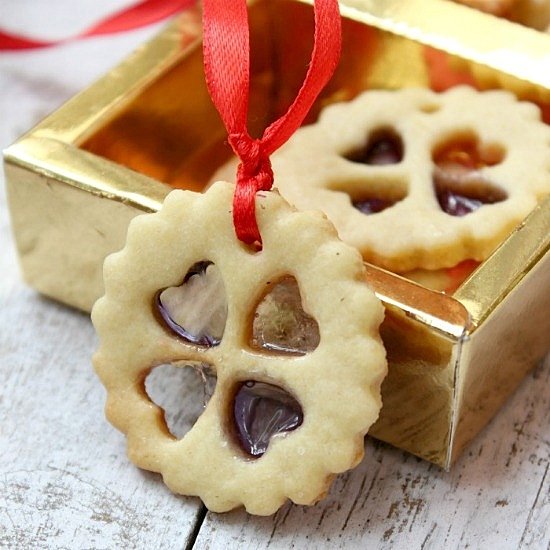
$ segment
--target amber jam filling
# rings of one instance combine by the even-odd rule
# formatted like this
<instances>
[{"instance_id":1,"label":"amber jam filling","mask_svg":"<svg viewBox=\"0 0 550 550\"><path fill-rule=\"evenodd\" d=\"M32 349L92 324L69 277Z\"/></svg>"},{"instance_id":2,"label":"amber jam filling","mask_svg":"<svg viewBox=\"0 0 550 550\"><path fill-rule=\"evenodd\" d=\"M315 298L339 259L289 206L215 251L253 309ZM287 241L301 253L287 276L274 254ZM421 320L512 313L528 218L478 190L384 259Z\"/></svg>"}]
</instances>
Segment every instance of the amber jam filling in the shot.
<instances>
[{"instance_id":1,"label":"amber jam filling","mask_svg":"<svg viewBox=\"0 0 550 550\"><path fill-rule=\"evenodd\" d=\"M254 349L297 355L303 355L314 350L318 346L320 339L319 328L316 320L304 311L299 287L295 277L286 276L271 285L258 304L254 313L252 324L252 333L250 339L250 346Z\"/></svg>"},{"instance_id":2,"label":"amber jam filling","mask_svg":"<svg viewBox=\"0 0 550 550\"><path fill-rule=\"evenodd\" d=\"M483 177L479 171L483 168L493 166L502 162L504 155L503 147L493 144L480 144L475 137L450 140L435 150L433 157L435 168L433 174L433 180L434 188L439 205L444 212L452 216L462 216L472 213L484 205L498 203L508 198L504 191Z\"/></svg>"},{"instance_id":3,"label":"amber jam filling","mask_svg":"<svg viewBox=\"0 0 550 550\"><path fill-rule=\"evenodd\" d=\"M296 399L283 389L276 385L249 380L239 384L233 402L233 410L234 428L239 444L248 455L255 458L261 457L266 451L272 436L295 430L303 423L303 414L302 409Z\"/></svg>"}]
</instances>

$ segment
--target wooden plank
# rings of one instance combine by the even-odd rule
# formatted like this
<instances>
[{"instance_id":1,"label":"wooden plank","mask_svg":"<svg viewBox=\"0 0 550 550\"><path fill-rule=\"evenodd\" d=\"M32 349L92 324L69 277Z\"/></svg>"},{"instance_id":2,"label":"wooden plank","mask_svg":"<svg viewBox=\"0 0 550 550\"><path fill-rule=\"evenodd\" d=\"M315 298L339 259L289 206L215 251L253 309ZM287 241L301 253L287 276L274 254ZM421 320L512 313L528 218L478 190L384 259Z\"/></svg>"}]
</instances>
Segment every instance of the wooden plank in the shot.
<instances>
[{"instance_id":1,"label":"wooden plank","mask_svg":"<svg viewBox=\"0 0 550 550\"><path fill-rule=\"evenodd\" d=\"M146 548L160 544L166 548L183 548L191 537L202 508L198 499L183 499L171 495L159 476L138 470L126 459L124 438L103 419L104 392L90 365L90 358L95 346L95 339L89 318L37 296L11 276L6 282L6 272L13 274L15 266L7 270L11 258L0 263L3 281L0 303L0 361L3 373L0 389L0 548Z\"/></svg>"},{"instance_id":2,"label":"wooden plank","mask_svg":"<svg viewBox=\"0 0 550 550\"><path fill-rule=\"evenodd\" d=\"M196 547L212 549L235 547L242 549L263 548L403 548L412 549L497 548L501 550L523 548L546 550L550 543L549 415L550 393L550 359L529 376L500 413L461 458L450 473L381 443L369 439L366 444L366 457L357 469L338 478L326 500L310 509L288 504L273 517L255 518L240 510L225 515L207 514L196 542Z\"/></svg>"}]
</instances>

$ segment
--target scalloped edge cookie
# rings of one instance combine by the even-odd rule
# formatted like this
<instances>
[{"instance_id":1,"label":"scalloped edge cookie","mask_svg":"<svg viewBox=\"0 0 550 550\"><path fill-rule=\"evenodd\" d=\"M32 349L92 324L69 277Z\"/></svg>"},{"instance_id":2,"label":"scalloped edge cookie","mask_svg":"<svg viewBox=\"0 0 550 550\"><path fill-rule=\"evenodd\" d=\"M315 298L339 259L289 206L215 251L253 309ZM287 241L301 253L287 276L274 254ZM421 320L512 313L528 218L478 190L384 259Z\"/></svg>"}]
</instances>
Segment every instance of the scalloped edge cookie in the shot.
<instances>
[{"instance_id":1,"label":"scalloped edge cookie","mask_svg":"<svg viewBox=\"0 0 550 550\"><path fill-rule=\"evenodd\" d=\"M101 343L94 357L94 367L107 391L106 414L111 423L128 436L128 457L141 468L161 473L168 487L179 494L199 496L210 510L222 513L243 504L250 514L272 515L287 499L299 504L313 504L325 495L334 475L354 467L363 458L363 437L378 416L381 405L380 387L387 370L384 348L377 331L383 318L383 306L364 282L364 267L359 252L339 241L332 225L318 212L297 212L276 193L257 194L257 216L263 239L263 250L255 254L235 238L231 210L234 185L218 181L203 195L187 191L171 191L159 213L140 216L131 221L125 249L108 257L104 267L105 294L93 307L92 318ZM152 307L157 290L180 284L191 265L203 260L212 261L222 273L228 301L228 318L220 345L202 350L169 334L156 320ZM256 305L269 282L288 273L297 279L305 311L317 320L321 340L316 350L299 357L263 353L248 347L247 328ZM235 383L252 379L281 386L298 400L303 410L303 424L294 431L273 438L265 455L255 460L246 456L228 432L226 417ZM190 431L179 441L168 433L161 410L151 402L144 389L144 379L153 366L183 361L207 362L217 372L217 387L202 415Z\"/></svg>"},{"instance_id":2,"label":"scalloped edge cookie","mask_svg":"<svg viewBox=\"0 0 550 550\"><path fill-rule=\"evenodd\" d=\"M510 93L503 91L478 92L468 87L460 86L441 94L424 89L406 89L398 91L368 91L349 102L331 105L323 111L317 123L300 129L272 158L276 184L282 196L299 209L323 211L337 228L340 238L358 249L367 261L396 272L404 272L420 268L432 270L451 267L465 260L483 261L550 190L550 128L541 122L539 109L533 104L519 101ZM440 209L433 188L433 152L442 142L468 134L476 135L482 143L498 144L505 150L505 157L499 164L482 168L477 172L481 178L504 191L508 198L498 203L483 206L470 214L460 217L451 216ZM368 135L380 128L392 128L403 140L405 152L402 162L384 166L370 166L352 162L343 157L345 153L363 145ZM390 208L374 215L365 215L352 206L350 192L370 187L384 188L389 193L403 193L405 197Z\"/></svg>"}]
</instances>

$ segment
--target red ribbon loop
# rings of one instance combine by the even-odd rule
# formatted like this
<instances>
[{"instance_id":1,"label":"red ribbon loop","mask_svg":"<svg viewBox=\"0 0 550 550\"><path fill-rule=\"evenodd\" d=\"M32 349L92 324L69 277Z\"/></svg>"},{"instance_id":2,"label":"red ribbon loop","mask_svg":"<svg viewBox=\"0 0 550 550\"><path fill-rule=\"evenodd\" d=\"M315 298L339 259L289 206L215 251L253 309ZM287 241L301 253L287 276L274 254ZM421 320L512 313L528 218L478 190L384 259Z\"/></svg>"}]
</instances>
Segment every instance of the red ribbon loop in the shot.
<instances>
[{"instance_id":1,"label":"red ribbon loop","mask_svg":"<svg viewBox=\"0 0 550 550\"><path fill-rule=\"evenodd\" d=\"M135 4L125 8L107 17L78 35L61 40L53 41L44 41L14 34L0 29L0 51L37 49L49 47L85 38L118 33L135 29L160 21L180 11L190 8L195 4L196 0L141 0Z\"/></svg>"},{"instance_id":2,"label":"red ribbon loop","mask_svg":"<svg viewBox=\"0 0 550 550\"><path fill-rule=\"evenodd\" d=\"M336 69L340 55L341 45L341 30L339 9L337 0L314 0L315 28L314 45L310 64L303 84L296 98L285 114L266 129L260 140L251 138L247 129L247 118L250 79L249 68L249 36L246 0L203 0L203 14L204 36L203 42L206 82L213 101L228 131L230 144L241 161L237 173L237 180L233 203L233 219L237 237L246 244L262 243L255 215L255 196L258 191L271 189L273 182L273 173L269 156L289 139L303 121L313 103Z\"/></svg>"}]
</instances>

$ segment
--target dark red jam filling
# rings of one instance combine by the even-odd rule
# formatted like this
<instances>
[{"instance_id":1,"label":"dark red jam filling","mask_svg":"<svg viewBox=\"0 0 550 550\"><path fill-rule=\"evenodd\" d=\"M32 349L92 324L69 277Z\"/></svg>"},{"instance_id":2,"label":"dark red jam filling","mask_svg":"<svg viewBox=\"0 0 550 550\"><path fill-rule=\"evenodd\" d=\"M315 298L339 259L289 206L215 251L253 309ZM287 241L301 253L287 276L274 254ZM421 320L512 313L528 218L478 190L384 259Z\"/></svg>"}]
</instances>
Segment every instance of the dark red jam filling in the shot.
<instances>
[{"instance_id":1,"label":"dark red jam filling","mask_svg":"<svg viewBox=\"0 0 550 550\"><path fill-rule=\"evenodd\" d=\"M506 193L482 178L478 172L482 168L495 165L503 161L503 150L497 146L480 147L476 138L451 141L439 148L434 155L434 162L436 166L433 177L434 187L439 204L442 210L450 215L459 217L472 213L484 205L500 202L506 199Z\"/></svg>"},{"instance_id":2,"label":"dark red jam filling","mask_svg":"<svg viewBox=\"0 0 550 550\"><path fill-rule=\"evenodd\" d=\"M271 438L275 435L295 430L303 423L303 413L300 405L288 392L275 385L250 380L242 383L238 389L234 399L233 406L234 425L239 443L244 451L252 457L259 458L266 452Z\"/></svg>"},{"instance_id":3,"label":"dark red jam filling","mask_svg":"<svg viewBox=\"0 0 550 550\"><path fill-rule=\"evenodd\" d=\"M375 166L382 166L396 164L402 161L404 153L403 143L400 137L397 133L390 129L385 128L373 132L364 145L345 154L343 157L352 162ZM361 212L365 214L374 214L382 211L394 205L398 201L377 197L365 197L352 201L353 206Z\"/></svg>"},{"instance_id":4,"label":"dark red jam filling","mask_svg":"<svg viewBox=\"0 0 550 550\"><path fill-rule=\"evenodd\" d=\"M396 201L392 201L378 198L372 198L368 199L363 199L352 202L353 206L361 212L368 215L377 213L382 211L394 205Z\"/></svg>"},{"instance_id":5,"label":"dark red jam filling","mask_svg":"<svg viewBox=\"0 0 550 550\"><path fill-rule=\"evenodd\" d=\"M343 156L350 161L370 165L389 165L399 163L403 158L404 151L402 139L393 131L388 129L383 129L375 132L370 136L365 145L349 152Z\"/></svg>"},{"instance_id":6,"label":"dark red jam filling","mask_svg":"<svg viewBox=\"0 0 550 550\"><path fill-rule=\"evenodd\" d=\"M156 311L168 329L184 340L195 345L208 346L214 346L219 345L225 324L226 310L225 294L221 277L217 277L210 274L210 279L207 278L207 269L211 266L216 269L212 262L202 261L193 265L186 275L182 284L178 287L160 290L155 297L154 304ZM173 292L169 297L165 291L175 291L182 294L175 298ZM190 326L185 326L178 318L186 318Z\"/></svg>"},{"instance_id":7,"label":"dark red jam filling","mask_svg":"<svg viewBox=\"0 0 550 550\"><path fill-rule=\"evenodd\" d=\"M440 206L443 211L450 215L460 217L473 212L486 203L485 201L478 199L465 196L454 192L449 189L439 189L436 187L437 198Z\"/></svg>"}]
</instances>

